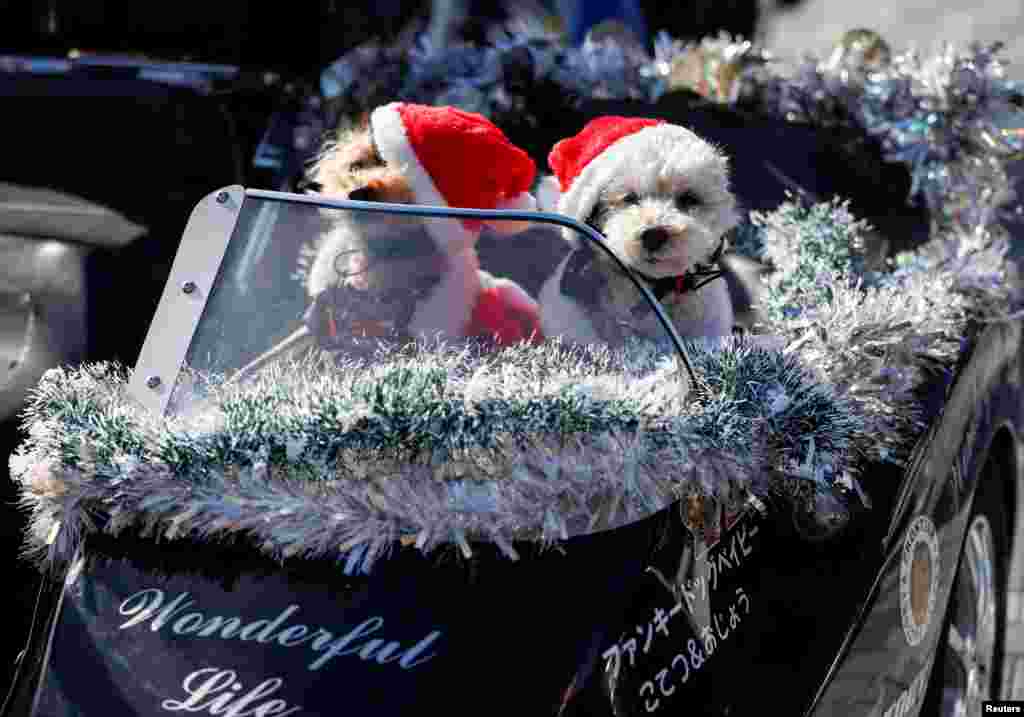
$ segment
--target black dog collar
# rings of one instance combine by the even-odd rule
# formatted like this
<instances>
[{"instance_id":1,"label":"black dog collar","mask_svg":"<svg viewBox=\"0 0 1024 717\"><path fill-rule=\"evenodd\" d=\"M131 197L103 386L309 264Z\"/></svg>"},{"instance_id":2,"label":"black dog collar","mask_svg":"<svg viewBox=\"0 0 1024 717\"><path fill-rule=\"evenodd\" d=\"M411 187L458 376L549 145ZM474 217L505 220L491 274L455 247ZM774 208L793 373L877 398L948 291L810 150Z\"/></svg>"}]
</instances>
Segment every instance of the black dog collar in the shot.
<instances>
[{"instance_id":1,"label":"black dog collar","mask_svg":"<svg viewBox=\"0 0 1024 717\"><path fill-rule=\"evenodd\" d=\"M715 251L711 256L707 264L697 264L694 269L679 276L658 278L649 277L641 272L636 272L650 284L652 292L659 301L672 292L683 294L697 291L705 285L723 276L724 272L718 266L725 247L725 241L724 236Z\"/></svg>"},{"instance_id":2,"label":"black dog collar","mask_svg":"<svg viewBox=\"0 0 1024 717\"><path fill-rule=\"evenodd\" d=\"M594 251L587 242L583 242L570 256L560 282L560 290L562 294L576 299L585 305L592 306L597 303L599 293L605 282L602 274L593 269ZM707 264L697 264L693 270L678 276L655 278L634 270L640 277L646 281L658 302L671 293L685 294L697 291L708 283L723 276L724 272L717 267L725 249L725 237L722 237L718 246Z\"/></svg>"}]
</instances>

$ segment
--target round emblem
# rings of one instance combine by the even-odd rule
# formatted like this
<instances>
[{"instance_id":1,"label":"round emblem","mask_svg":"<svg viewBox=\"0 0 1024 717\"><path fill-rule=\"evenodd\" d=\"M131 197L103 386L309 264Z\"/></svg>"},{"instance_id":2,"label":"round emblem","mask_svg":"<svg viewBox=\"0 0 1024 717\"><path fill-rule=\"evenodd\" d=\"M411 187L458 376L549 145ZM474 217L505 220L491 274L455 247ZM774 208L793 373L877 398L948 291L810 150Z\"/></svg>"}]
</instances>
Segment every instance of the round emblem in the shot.
<instances>
[{"instance_id":1,"label":"round emblem","mask_svg":"<svg viewBox=\"0 0 1024 717\"><path fill-rule=\"evenodd\" d=\"M902 626L909 644L914 647L921 642L927 632L933 614L939 579L939 546L935 525L927 515L921 515L914 519L907 532L901 556L900 575L900 609Z\"/></svg>"}]
</instances>

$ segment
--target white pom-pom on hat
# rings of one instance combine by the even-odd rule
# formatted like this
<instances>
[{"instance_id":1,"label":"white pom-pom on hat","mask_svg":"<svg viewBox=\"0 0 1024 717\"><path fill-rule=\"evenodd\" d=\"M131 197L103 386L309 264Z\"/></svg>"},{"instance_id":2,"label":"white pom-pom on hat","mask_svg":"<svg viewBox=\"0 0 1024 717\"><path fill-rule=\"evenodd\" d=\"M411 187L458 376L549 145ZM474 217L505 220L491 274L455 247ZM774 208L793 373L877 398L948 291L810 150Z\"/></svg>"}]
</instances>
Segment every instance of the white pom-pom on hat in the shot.
<instances>
[{"instance_id":1,"label":"white pom-pom on hat","mask_svg":"<svg viewBox=\"0 0 1024 717\"><path fill-rule=\"evenodd\" d=\"M502 210L537 211L537 201L531 193L524 192L509 200L504 200L493 208ZM512 220L485 220L487 224L499 234L508 235L515 234L526 230L531 226L531 222Z\"/></svg>"}]
</instances>

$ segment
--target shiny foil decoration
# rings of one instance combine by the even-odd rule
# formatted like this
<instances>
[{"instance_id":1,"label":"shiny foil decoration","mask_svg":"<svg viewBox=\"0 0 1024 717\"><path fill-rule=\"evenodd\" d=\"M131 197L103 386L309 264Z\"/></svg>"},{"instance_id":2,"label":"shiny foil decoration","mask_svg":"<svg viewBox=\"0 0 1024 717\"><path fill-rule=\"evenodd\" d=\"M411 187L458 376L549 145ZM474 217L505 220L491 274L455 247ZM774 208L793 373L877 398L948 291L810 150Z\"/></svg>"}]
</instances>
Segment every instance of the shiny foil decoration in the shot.
<instances>
[{"instance_id":1,"label":"shiny foil decoration","mask_svg":"<svg viewBox=\"0 0 1024 717\"><path fill-rule=\"evenodd\" d=\"M990 118L988 124L980 123L976 129L975 144L984 149L1000 157L1013 161L1024 159L1024 111L1017 109L1008 109L1001 112L996 113Z\"/></svg>"},{"instance_id":2,"label":"shiny foil decoration","mask_svg":"<svg viewBox=\"0 0 1024 717\"><path fill-rule=\"evenodd\" d=\"M913 181L907 201L924 204L932 213L938 229L970 233L995 221L1003 204L1012 199L1012 191L1002 164L1024 151L1024 119L1017 105L1022 93L1017 85L1005 78L1005 63L997 57L1002 45L974 46L964 53L949 45L927 57L913 51L893 56L883 38L870 30L858 29L845 34L827 62L808 60L786 76L776 76L763 83L762 99L768 111L792 121L828 127L842 124L859 130L877 142L885 160L906 165Z\"/></svg>"},{"instance_id":3,"label":"shiny foil decoration","mask_svg":"<svg viewBox=\"0 0 1024 717\"><path fill-rule=\"evenodd\" d=\"M862 77L871 72L882 71L891 65L892 53L886 41L876 32L868 29L858 28L846 32L834 49L825 66L827 72L845 73Z\"/></svg>"},{"instance_id":4,"label":"shiny foil decoration","mask_svg":"<svg viewBox=\"0 0 1024 717\"><path fill-rule=\"evenodd\" d=\"M597 27L580 47L572 47L546 27L521 25L494 29L485 45L454 43L437 49L409 33L392 48L371 43L351 51L325 71L323 86L327 107L352 108L396 99L427 103L451 104L484 114L499 124L518 121L537 126L557 113L559 101L568 108L588 99L626 99L653 102L672 90L687 89L715 103L739 106L797 123L853 130L880 150L884 160L905 165L913 180L907 201L928 207L941 231L984 232L1011 215L1006 206L1014 197L1004 164L1024 157L1024 88L1007 78L1000 44L957 49L950 45L930 54L911 52L895 54L878 32L860 27L844 33L826 60L807 55L795 63L783 63L749 42L724 35L687 44L662 32L654 38L654 56L619 26Z\"/></svg>"},{"instance_id":5,"label":"shiny foil decoration","mask_svg":"<svg viewBox=\"0 0 1024 717\"><path fill-rule=\"evenodd\" d=\"M699 43L691 43L682 47L663 44L663 53L668 57L656 63L665 77L665 90L670 91L676 89L687 89L716 102L734 105L740 98L747 70L761 66L771 59L768 55L756 49L750 41L734 40L724 33L716 39L706 38Z\"/></svg>"}]
</instances>

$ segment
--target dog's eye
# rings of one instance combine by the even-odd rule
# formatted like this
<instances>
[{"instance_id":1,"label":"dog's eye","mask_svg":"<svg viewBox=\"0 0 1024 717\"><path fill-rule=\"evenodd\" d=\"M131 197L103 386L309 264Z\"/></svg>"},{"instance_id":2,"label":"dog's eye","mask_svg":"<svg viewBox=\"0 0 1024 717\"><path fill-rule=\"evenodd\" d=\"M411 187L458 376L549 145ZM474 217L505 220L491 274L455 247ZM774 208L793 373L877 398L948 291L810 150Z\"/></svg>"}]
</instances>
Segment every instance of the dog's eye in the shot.
<instances>
[{"instance_id":1,"label":"dog's eye","mask_svg":"<svg viewBox=\"0 0 1024 717\"><path fill-rule=\"evenodd\" d=\"M374 146L369 156L365 156L355 160L349 166L350 171L357 171L369 169L385 165L384 162Z\"/></svg>"},{"instance_id":2,"label":"dog's eye","mask_svg":"<svg viewBox=\"0 0 1024 717\"><path fill-rule=\"evenodd\" d=\"M630 205L634 205L640 203L640 198L638 194L634 192L630 192L623 196L622 200L624 204Z\"/></svg>"},{"instance_id":3,"label":"dog's eye","mask_svg":"<svg viewBox=\"0 0 1024 717\"><path fill-rule=\"evenodd\" d=\"M697 206L701 203L700 199L693 191L685 191L677 196L675 200L676 207L681 211L685 211L693 208Z\"/></svg>"}]
</instances>

